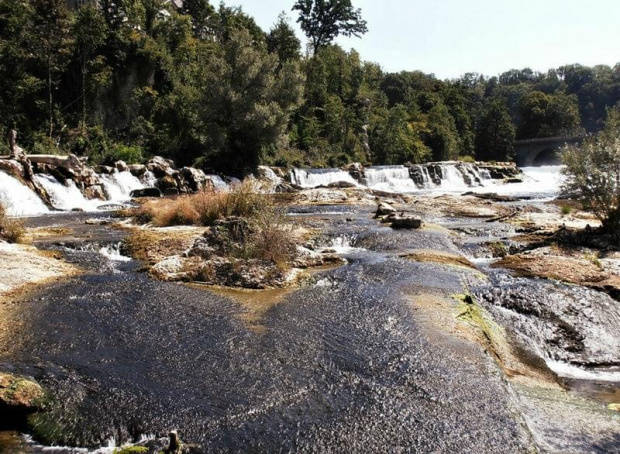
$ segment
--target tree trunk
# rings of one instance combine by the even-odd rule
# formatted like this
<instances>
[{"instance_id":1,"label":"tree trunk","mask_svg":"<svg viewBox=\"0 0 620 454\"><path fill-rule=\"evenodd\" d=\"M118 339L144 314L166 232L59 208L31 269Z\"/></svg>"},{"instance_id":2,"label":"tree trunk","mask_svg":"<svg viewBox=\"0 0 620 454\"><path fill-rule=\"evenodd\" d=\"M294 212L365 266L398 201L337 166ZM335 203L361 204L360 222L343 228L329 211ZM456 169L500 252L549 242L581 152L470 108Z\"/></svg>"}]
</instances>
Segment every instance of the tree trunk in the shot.
<instances>
[{"instance_id":1,"label":"tree trunk","mask_svg":"<svg viewBox=\"0 0 620 454\"><path fill-rule=\"evenodd\" d=\"M49 113L49 138L51 139L53 135L53 105L52 84L52 80L51 59L49 56L47 60L48 64L48 91Z\"/></svg>"}]
</instances>

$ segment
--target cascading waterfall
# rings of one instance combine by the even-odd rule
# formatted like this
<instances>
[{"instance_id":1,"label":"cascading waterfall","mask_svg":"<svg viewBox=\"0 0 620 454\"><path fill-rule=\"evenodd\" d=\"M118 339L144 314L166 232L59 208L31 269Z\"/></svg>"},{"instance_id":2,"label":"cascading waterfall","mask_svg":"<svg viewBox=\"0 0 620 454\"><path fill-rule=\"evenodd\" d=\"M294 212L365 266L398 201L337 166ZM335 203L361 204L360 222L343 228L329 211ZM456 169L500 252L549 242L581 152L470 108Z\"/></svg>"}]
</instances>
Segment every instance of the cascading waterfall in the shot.
<instances>
[{"instance_id":1,"label":"cascading waterfall","mask_svg":"<svg viewBox=\"0 0 620 454\"><path fill-rule=\"evenodd\" d=\"M50 196L50 201L55 208L60 210L67 211L78 209L88 211L96 210L98 206L101 202L86 199L73 180L67 180L66 185L62 184L54 176L43 174L38 174L34 176L35 181L43 187Z\"/></svg>"},{"instance_id":2,"label":"cascading waterfall","mask_svg":"<svg viewBox=\"0 0 620 454\"><path fill-rule=\"evenodd\" d=\"M358 182L347 172L339 169L312 169L308 170L295 168L291 170L291 179L292 183L303 188L315 188L321 186L327 186L333 183L344 182L353 184L357 186Z\"/></svg>"},{"instance_id":3,"label":"cascading waterfall","mask_svg":"<svg viewBox=\"0 0 620 454\"><path fill-rule=\"evenodd\" d=\"M216 175L206 175L207 179L211 181L215 190L219 191L227 191L230 189L229 186L220 176Z\"/></svg>"},{"instance_id":4,"label":"cascading waterfall","mask_svg":"<svg viewBox=\"0 0 620 454\"><path fill-rule=\"evenodd\" d=\"M365 173L367 186L372 189L390 192L414 192L418 189L410 174L409 168L402 166L379 166L366 169Z\"/></svg>"},{"instance_id":5,"label":"cascading waterfall","mask_svg":"<svg viewBox=\"0 0 620 454\"><path fill-rule=\"evenodd\" d=\"M124 202L130 199L131 191L144 188L145 186L140 180L128 171L118 172L108 175L102 175L101 179L103 183L108 200L115 202Z\"/></svg>"},{"instance_id":6,"label":"cascading waterfall","mask_svg":"<svg viewBox=\"0 0 620 454\"><path fill-rule=\"evenodd\" d=\"M0 171L0 202L5 206L8 215L15 216L25 216L42 214L49 212L48 208L34 191L15 178L5 173Z\"/></svg>"}]
</instances>

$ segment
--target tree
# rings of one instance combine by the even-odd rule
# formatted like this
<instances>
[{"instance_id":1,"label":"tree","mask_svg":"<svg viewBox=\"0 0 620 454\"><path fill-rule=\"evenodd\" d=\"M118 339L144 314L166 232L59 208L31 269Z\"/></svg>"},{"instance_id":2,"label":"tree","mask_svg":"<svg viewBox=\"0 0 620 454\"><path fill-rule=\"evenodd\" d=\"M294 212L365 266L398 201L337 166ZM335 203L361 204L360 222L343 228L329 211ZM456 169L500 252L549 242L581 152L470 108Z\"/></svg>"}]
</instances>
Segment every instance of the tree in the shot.
<instances>
[{"instance_id":1,"label":"tree","mask_svg":"<svg viewBox=\"0 0 620 454\"><path fill-rule=\"evenodd\" d=\"M562 161L566 167L564 171L565 179L563 190L566 194L577 194L579 198L587 208L591 209L600 221L605 231L614 235L617 241L620 237L620 112L610 110L605 129L597 135L586 138L581 145L573 146L567 146L562 153Z\"/></svg>"},{"instance_id":2,"label":"tree","mask_svg":"<svg viewBox=\"0 0 620 454\"><path fill-rule=\"evenodd\" d=\"M427 121L427 125L428 131L425 135L425 143L432 149L432 156L434 160L439 161L454 160L458 158L458 136L454 120L447 108L443 103L439 103L431 108L428 114Z\"/></svg>"},{"instance_id":3,"label":"tree","mask_svg":"<svg viewBox=\"0 0 620 454\"><path fill-rule=\"evenodd\" d=\"M511 121L510 114L506 105L502 99L497 98L495 99L490 99L485 106L476 131L476 157L481 160L487 160L506 161L510 159L512 155L515 136L515 128Z\"/></svg>"},{"instance_id":4,"label":"tree","mask_svg":"<svg viewBox=\"0 0 620 454\"><path fill-rule=\"evenodd\" d=\"M578 98L574 95L568 95L562 92L549 95L539 91L534 91L521 98L519 105L522 122L519 128L519 138L524 139L571 135L581 133L581 122L578 105Z\"/></svg>"},{"instance_id":5,"label":"tree","mask_svg":"<svg viewBox=\"0 0 620 454\"><path fill-rule=\"evenodd\" d=\"M58 74L62 72L68 63L68 56L70 47L69 18L65 0L31 0L33 8L33 26L32 31L35 49L45 69L47 94L48 114L48 133L51 140L54 130L54 91L56 87Z\"/></svg>"},{"instance_id":6,"label":"tree","mask_svg":"<svg viewBox=\"0 0 620 454\"><path fill-rule=\"evenodd\" d=\"M301 55L300 54L301 45L299 39L296 37L295 32L288 22L288 18L283 11L279 16L276 24L270 31L267 37L267 48L270 53L276 53L278 56L281 64L290 60L299 60Z\"/></svg>"},{"instance_id":7,"label":"tree","mask_svg":"<svg viewBox=\"0 0 620 454\"><path fill-rule=\"evenodd\" d=\"M361 9L355 9L352 5L350 0L297 0L292 10L299 10L299 17L297 21L306 35L312 42L313 51L315 54L328 45L339 35L360 37L368 31L366 21L361 18Z\"/></svg>"},{"instance_id":8,"label":"tree","mask_svg":"<svg viewBox=\"0 0 620 454\"><path fill-rule=\"evenodd\" d=\"M285 133L291 111L299 104L302 95L303 79L295 62L285 63L276 78L276 70L279 64L277 56L255 47L249 31L243 28L232 32L219 54L212 57L203 73L200 118L203 123L202 132L207 139L205 157L208 163L220 171L241 175L252 172L260 162L261 155L277 145L279 140Z\"/></svg>"},{"instance_id":9,"label":"tree","mask_svg":"<svg viewBox=\"0 0 620 454\"><path fill-rule=\"evenodd\" d=\"M75 21L73 25L72 32L75 38L77 50L79 54L81 78L81 99L82 109L81 118L82 128L86 128L87 118L87 86L89 82L89 64L94 54L98 47L102 46L107 35L107 29L105 21L98 8L89 5L85 5L79 10Z\"/></svg>"},{"instance_id":10,"label":"tree","mask_svg":"<svg viewBox=\"0 0 620 454\"><path fill-rule=\"evenodd\" d=\"M389 110L388 114L380 117L379 124L374 125L371 137L371 147L374 152L375 162L381 164L403 164L407 162L417 163L426 160L430 155L430 150L423 142L420 136L420 126L417 122L413 121L405 105L397 105Z\"/></svg>"}]
</instances>

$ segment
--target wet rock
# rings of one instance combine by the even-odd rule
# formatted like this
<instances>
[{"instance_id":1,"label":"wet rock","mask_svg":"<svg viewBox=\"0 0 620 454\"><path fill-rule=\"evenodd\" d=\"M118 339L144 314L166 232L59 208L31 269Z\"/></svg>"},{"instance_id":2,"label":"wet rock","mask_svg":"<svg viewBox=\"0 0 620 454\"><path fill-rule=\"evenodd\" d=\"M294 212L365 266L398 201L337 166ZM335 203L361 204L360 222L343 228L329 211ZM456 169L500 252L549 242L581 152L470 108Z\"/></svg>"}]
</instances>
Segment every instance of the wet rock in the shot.
<instances>
[{"instance_id":1,"label":"wet rock","mask_svg":"<svg viewBox=\"0 0 620 454\"><path fill-rule=\"evenodd\" d=\"M93 186L86 187L83 192L85 197L88 199L93 200L93 199L106 200L106 197L104 187L101 185L91 185Z\"/></svg>"},{"instance_id":2,"label":"wet rock","mask_svg":"<svg viewBox=\"0 0 620 454\"><path fill-rule=\"evenodd\" d=\"M180 194L180 192L178 188L167 188L163 191L163 195L166 196L176 196Z\"/></svg>"},{"instance_id":3,"label":"wet rock","mask_svg":"<svg viewBox=\"0 0 620 454\"><path fill-rule=\"evenodd\" d=\"M338 181L340 182L335 182L331 183L326 187L331 188L337 188L341 189L352 188L358 187L353 183L345 181Z\"/></svg>"},{"instance_id":4,"label":"wet rock","mask_svg":"<svg viewBox=\"0 0 620 454\"><path fill-rule=\"evenodd\" d=\"M387 219L391 224L392 229L420 229L422 226L422 221L420 218L410 215L390 215Z\"/></svg>"},{"instance_id":5,"label":"wet rock","mask_svg":"<svg viewBox=\"0 0 620 454\"><path fill-rule=\"evenodd\" d=\"M124 161L120 160L115 163L115 168L120 172L124 172L129 171L129 167L128 166Z\"/></svg>"},{"instance_id":6,"label":"wet rock","mask_svg":"<svg viewBox=\"0 0 620 454\"><path fill-rule=\"evenodd\" d=\"M45 399L45 393L39 384L29 379L6 373L0 373L0 410L8 412L12 412L29 413L41 409Z\"/></svg>"},{"instance_id":7,"label":"wet rock","mask_svg":"<svg viewBox=\"0 0 620 454\"><path fill-rule=\"evenodd\" d=\"M533 352L539 352L548 360L576 366L597 368L613 366L620 366L620 305L606 294L579 286L569 286L557 282L519 278L512 278L500 272L491 276L492 286L478 288L474 293L480 303L493 314L494 318L502 325L509 328L526 349Z\"/></svg>"},{"instance_id":8,"label":"wet rock","mask_svg":"<svg viewBox=\"0 0 620 454\"><path fill-rule=\"evenodd\" d=\"M151 158L145 167L150 171L154 173L157 178L161 178L172 173L174 168L173 167L173 162L158 156Z\"/></svg>"},{"instance_id":9,"label":"wet rock","mask_svg":"<svg viewBox=\"0 0 620 454\"><path fill-rule=\"evenodd\" d=\"M132 175L136 177L140 177L146 173L147 169L145 165L139 164L133 164L128 166L128 169Z\"/></svg>"},{"instance_id":10,"label":"wet rock","mask_svg":"<svg viewBox=\"0 0 620 454\"><path fill-rule=\"evenodd\" d=\"M176 255L167 258L157 263L151 268L150 273L155 277L161 280L168 281L182 281L191 279L187 271L190 268L187 264L187 260L183 257Z\"/></svg>"},{"instance_id":11,"label":"wet rock","mask_svg":"<svg viewBox=\"0 0 620 454\"><path fill-rule=\"evenodd\" d=\"M96 173L100 174L104 174L109 175L107 174L112 174L115 172L115 168L109 166L100 165L92 167Z\"/></svg>"},{"instance_id":12,"label":"wet rock","mask_svg":"<svg viewBox=\"0 0 620 454\"><path fill-rule=\"evenodd\" d=\"M202 190L207 184L208 178L202 170L191 167L185 167L181 170L181 174L189 187L190 191L196 192Z\"/></svg>"},{"instance_id":13,"label":"wet rock","mask_svg":"<svg viewBox=\"0 0 620 454\"><path fill-rule=\"evenodd\" d=\"M170 175L165 175L157 180L156 185L156 187L165 193L166 190L171 189L179 189L177 180L172 176Z\"/></svg>"},{"instance_id":14,"label":"wet rock","mask_svg":"<svg viewBox=\"0 0 620 454\"><path fill-rule=\"evenodd\" d=\"M144 188L140 189L132 190L130 194L130 197L134 198L157 197L162 197L162 192L157 188Z\"/></svg>"},{"instance_id":15,"label":"wet rock","mask_svg":"<svg viewBox=\"0 0 620 454\"><path fill-rule=\"evenodd\" d=\"M14 160L0 159L0 170L4 171L10 175L19 179L23 179L24 173L24 166L20 163Z\"/></svg>"},{"instance_id":16,"label":"wet rock","mask_svg":"<svg viewBox=\"0 0 620 454\"><path fill-rule=\"evenodd\" d=\"M389 215L397 212L396 208L385 202L380 202L377 208L377 210L375 216L377 218L384 216L388 216Z\"/></svg>"},{"instance_id":17,"label":"wet rock","mask_svg":"<svg viewBox=\"0 0 620 454\"><path fill-rule=\"evenodd\" d=\"M481 199L486 200L490 200L498 202L514 202L519 200L518 198L503 195L499 195L496 193L476 193L471 191L461 194L464 196L472 196Z\"/></svg>"}]
</instances>

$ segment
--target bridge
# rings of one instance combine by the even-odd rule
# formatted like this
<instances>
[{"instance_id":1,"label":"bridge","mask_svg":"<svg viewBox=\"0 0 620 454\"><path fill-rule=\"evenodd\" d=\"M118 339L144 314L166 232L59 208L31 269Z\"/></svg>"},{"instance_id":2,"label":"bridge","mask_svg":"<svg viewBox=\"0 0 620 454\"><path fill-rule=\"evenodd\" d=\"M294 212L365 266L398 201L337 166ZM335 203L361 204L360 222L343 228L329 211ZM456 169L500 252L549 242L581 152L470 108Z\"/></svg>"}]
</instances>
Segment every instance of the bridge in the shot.
<instances>
[{"instance_id":1,"label":"bridge","mask_svg":"<svg viewBox=\"0 0 620 454\"><path fill-rule=\"evenodd\" d=\"M534 139L520 140L514 142L514 154L516 163L520 167L525 167L547 165L556 165L560 163L559 157L557 153L564 145L572 145L581 144L585 136L567 136L565 137L554 137Z\"/></svg>"}]
</instances>

